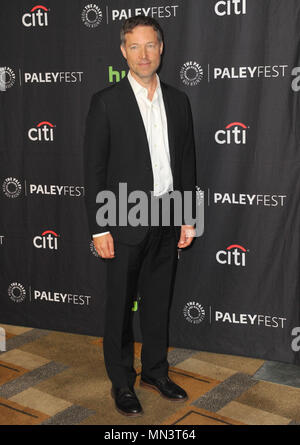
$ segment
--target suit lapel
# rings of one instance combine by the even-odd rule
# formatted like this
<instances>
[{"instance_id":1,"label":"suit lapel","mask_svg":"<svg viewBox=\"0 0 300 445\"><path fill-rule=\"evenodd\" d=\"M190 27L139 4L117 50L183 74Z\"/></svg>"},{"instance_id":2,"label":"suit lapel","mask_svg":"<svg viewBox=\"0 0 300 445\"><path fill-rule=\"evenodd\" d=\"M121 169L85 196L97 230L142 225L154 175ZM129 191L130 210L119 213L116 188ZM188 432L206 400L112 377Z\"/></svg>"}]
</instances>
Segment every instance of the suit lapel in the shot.
<instances>
[{"instance_id":1,"label":"suit lapel","mask_svg":"<svg viewBox=\"0 0 300 445\"><path fill-rule=\"evenodd\" d=\"M164 101L165 108L167 120L168 132L169 147L170 159L172 173L174 179L175 165L175 139L174 132L175 130L174 125L174 121L172 115L171 99L170 96L167 86L164 82L160 81L161 85L162 93Z\"/></svg>"},{"instance_id":2,"label":"suit lapel","mask_svg":"<svg viewBox=\"0 0 300 445\"><path fill-rule=\"evenodd\" d=\"M129 81L126 75L119 83L120 86L122 86L122 92L124 96L124 103L126 104L127 114L126 118L130 124L130 131L132 131L142 138L146 153L147 158L147 162L149 162L149 166L151 166L151 160L149 146L146 132L144 124L135 95L129 82Z\"/></svg>"}]
</instances>

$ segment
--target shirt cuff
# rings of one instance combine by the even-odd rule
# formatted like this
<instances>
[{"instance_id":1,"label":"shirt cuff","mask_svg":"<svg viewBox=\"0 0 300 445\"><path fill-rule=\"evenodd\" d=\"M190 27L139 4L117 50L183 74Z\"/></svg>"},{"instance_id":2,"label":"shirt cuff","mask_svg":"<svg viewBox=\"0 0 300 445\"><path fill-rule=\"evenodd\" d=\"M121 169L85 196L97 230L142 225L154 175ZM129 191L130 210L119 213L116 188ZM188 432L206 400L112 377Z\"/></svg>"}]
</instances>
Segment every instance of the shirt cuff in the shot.
<instances>
[{"instance_id":1,"label":"shirt cuff","mask_svg":"<svg viewBox=\"0 0 300 445\"><path fill-rule=\"evenodd\" d=\"M93 235L92 234L93 238L97 237L110 233L109 231L106 232L94 234Z\"/></svg>"}]
</instances>

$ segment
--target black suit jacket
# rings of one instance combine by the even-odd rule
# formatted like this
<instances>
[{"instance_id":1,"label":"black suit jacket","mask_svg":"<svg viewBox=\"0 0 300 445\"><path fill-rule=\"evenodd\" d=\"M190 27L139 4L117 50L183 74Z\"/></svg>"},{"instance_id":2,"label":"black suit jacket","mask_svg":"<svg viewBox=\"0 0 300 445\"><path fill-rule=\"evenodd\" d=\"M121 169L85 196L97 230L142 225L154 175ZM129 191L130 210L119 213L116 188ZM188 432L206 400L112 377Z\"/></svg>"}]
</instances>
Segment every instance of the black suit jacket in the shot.
<instances>
[{"instance_id":1,"label":"black suit jacket","mask_svg":"<svg viewBox=\"0 0 300 445\"><path fill-rule=\"evenodd\" d=\"M134 245L141 241L149 228L145 226L112 226L100 227L96 221L96 213L101 205L96 203L96 194L102 190L112 190L118 198L119 182L127 183L128 193L134 190L142 190L150 196L150 192L153 188L153 175L148 142L143 120L134 93L126 75L121 81L98 92L93 95L86 121L84 146L85 199L90 233L91 235L109 230L115 240ZM185 191L192 191L195 197L196 175L196 168L193 126L190 104L186 94L160 80L167 118L171 168L173 176L173 184L174 190Z\"/></svg>"}]
</instances>

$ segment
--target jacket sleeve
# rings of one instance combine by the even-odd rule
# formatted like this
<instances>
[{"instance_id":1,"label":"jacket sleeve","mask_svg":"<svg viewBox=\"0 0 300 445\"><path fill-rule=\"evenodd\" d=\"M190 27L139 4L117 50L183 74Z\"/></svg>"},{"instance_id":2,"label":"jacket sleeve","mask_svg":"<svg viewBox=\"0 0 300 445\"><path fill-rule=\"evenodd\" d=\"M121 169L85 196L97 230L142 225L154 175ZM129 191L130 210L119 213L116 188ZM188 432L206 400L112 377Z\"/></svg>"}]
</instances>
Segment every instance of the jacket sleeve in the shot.
<instances>
[{"instance_id":1,"label":"jacket sleeve","mask_svg":"<svg viewBox=\"0 0 300 445\"><path fill-rule=\"evenodd\" d=\"M100 205L96 203L96 197L99 192L106 189L106 178L110 139L109 132L109 124L105 104L97 92L92 97L86 121L84 139L84 151L83 155L84 163L84 175L85 197L85 202L87 213L90 235L107 231L107 227L99 227L96 221L96 213Z\"/></svg>"},{"instance_id":2,"label":"jacket sleeve","mask_svg":"<svg viewBox=\"0 0 300 445\"><path fill-rule=\"evenodd\" d=\"M185 134L183 151L182 158L181 172L181 176L182 192L190 192L191 202L191 212L188 212L189 215L191 213L190 217L185 214L183 218L184 224L193 225L190 219L191 218L195 219L196 215L196 165L195 146L193 124L193 120L191 108L188 96L184 93L185 103L185 114L186 118L185 125ZM187 199L185 198L182 202L187 204Z\"/></svg>"}]
</instances>

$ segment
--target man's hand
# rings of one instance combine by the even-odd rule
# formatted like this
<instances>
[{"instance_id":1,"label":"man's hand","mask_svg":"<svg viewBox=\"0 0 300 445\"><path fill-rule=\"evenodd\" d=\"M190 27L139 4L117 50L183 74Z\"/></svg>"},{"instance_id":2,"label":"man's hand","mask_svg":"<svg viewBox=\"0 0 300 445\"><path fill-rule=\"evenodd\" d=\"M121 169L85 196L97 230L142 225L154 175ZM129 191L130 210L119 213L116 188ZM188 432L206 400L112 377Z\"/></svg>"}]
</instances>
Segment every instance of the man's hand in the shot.
<instances>
[{"instance_id":1,"label":"man's hand","mask_svg":"<svg viewBox=\"0 0 300 445\"><path fill-rule=\"evenodd\" d=\"M180 239L177 246L180 248L184 248L190 245L192 241L195 236L195 231L194 226L188 225L182 225L181 228L181 232Z\"/></svg>"},{"instance_id":2,"label":"man's hand","mask_svg":"<svg viewBox=\"0 0 300 445\"><path fill-rule=\"evenodd\" d=\"M114 243L112 235L110 233L105 235L93 238L94 245L98 254L103 258L114 258Z\"/></svg>"}]
</instances>

